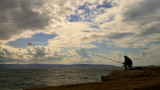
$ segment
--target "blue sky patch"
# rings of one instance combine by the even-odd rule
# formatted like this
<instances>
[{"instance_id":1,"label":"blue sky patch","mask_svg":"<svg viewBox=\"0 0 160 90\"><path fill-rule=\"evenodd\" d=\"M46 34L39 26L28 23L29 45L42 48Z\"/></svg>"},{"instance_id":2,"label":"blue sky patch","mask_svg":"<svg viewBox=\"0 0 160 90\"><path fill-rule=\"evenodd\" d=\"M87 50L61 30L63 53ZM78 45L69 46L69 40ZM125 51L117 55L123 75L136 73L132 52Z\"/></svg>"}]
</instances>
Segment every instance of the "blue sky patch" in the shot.
<instances>
[{"instance_id":1,"label":"blue sky patch","mask_svg":"<svg viewBox=\"0 0 160 90\"><path fill-rule=\"evenodd\" d=\"M99 26L97 25L91 25L91 28L99 28Z\"/></svg>"},{"instance_id":2,"label":"blue sky patch","mask_svg":"<svg viewBox=\"0 0 160 90\"><path fill-rule=\"evenodd\" d=\"M77 22L82 19L78 16L74 15L70 15L69 18L70 16L69 22Z\"/></svg>"},{"instance_id":3,"label":"blue sky patch","mask_svg":"<svg viewBox=\"0 0 160 90\"><path fill-rule=\"evenodd\" d=\"M108 3L110 2L104 2L104 4L102 5L96 5L98 6L94 9L89 9L88 7L89 5L93 5L95 4L90 4L86 3L83 5L78 7L78 8L75 12L77 13L74 15L70 15L69 21L72 22L77 22L82 20L82 22L83 21L92 22L92 19L96 18L94 16L94 11L98 13L99 14L105 13L104 12L104 10L103 9L99 11L96 11L100 8L111 8L112 6ZM80 14L78 14L78 12L79 10L83 10L84 12ZM83 20L82 19L80 16L81 15L86 19Z\"/></svg>"},{"instance_id":4,"label":"blue sky patch","mask_svg":"<svg viewBox=\"0 0 160 90\"><path fill-rule=\"evenodd\" d=\"M105 8L111 8L113 6L108 3L105 4L96 6L98 7L97 8L97 9L102 7Z\"/></svg>"},{"instance_id":5,"label":"blue sky patch","mask_svg":"<svg viewBox=\"0 0 160 90\"><path fill-rule=\"evenodd\" d=\"M75 22L82 21L92 22L92 19L96 17L90 17L90 14L91 16L94 10L90 10L88 7L88 5L95 5L93 4L86 3L83 5L78 7L78 9L74 11L76 12L75 15L73 15L67 16L67 17L70 23L71 22ZM96 10L103 7L104 8L111 8L112 7L108 2L104 2L104 4L102 5L96 5L98 6L94 9ZM80 10L83 10L84 12L85 13L78 14L79 9ZM80 15L84 15L85 19L83 21L82 19L80 16ZM102 10L97 12L99 12L99 14L104 13L104 10Z\"/></svg>"},{"instance_id":6,"label":"blue sky patch","mask_svg":"<svg viewBox=\"0 0 160 90\"><path fill-rule=\"evenodd\" d=\"M39 33L34 35L30 38L22 39L18 39L14 41L11 41L7 43L6 44L12 47L19 48L26 48L27 46L27 44L28 42L34 45L47 46L48 44L47 40L48 42L48 40L53 38L57 36L57 34L49 34Z\"/></svg>"},{"instance_id":7,"label":"blue sky patch","mask_svg":"<svg viewBox=\"0 0 160 90\"><path fill-rule=\"evenodd\" d=\"M155 41L148 43L146 46L148 47L154 44L160 44L160 42L159 41L155 42L157 41L153 42Z\"/></svg>"}]
</instances>

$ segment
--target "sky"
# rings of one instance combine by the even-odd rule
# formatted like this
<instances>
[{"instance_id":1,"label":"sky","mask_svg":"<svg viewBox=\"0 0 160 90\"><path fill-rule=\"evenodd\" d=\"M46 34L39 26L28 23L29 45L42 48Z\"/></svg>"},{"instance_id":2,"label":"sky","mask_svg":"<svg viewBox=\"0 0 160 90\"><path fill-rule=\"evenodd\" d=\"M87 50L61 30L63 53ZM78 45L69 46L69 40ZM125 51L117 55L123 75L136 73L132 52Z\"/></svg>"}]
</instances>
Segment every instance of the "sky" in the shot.
<instances>
[{"instance_id":1,"label":"sky","mask_svg":"<svg viewBox=\"0 0 160 90\"><path fill-rule=\"evenodd\" d=\"M125 55L129 56L132 60L134 66L160 65L160 4L159 6L160 0L0 0L0 64L104 64L121 66L121 64L98 57L88 52L91 52L112 59L116 60L120 62L124 62L124 57Z\"/></svg>"}]
</instances>

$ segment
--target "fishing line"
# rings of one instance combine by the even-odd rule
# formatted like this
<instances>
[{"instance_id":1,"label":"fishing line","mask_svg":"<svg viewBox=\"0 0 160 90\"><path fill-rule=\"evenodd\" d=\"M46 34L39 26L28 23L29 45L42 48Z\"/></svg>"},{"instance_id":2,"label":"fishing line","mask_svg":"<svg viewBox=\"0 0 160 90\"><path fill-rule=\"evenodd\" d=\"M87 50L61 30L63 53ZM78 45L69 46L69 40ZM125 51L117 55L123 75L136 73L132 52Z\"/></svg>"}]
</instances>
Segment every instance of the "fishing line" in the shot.
<instances>
[{"instance_id":1,"label":"fishing line","mask_svg":"<svg viewBox=\"0 0 160 90\"><path fill-rule=\"evenodd\" d=\"M94 53L88 52L89 53L93 55L107 59L112 61L116 61L115 62L123 64L124 63L111 59L104 56L99 55Z\"/></svg>"}]
</instances>

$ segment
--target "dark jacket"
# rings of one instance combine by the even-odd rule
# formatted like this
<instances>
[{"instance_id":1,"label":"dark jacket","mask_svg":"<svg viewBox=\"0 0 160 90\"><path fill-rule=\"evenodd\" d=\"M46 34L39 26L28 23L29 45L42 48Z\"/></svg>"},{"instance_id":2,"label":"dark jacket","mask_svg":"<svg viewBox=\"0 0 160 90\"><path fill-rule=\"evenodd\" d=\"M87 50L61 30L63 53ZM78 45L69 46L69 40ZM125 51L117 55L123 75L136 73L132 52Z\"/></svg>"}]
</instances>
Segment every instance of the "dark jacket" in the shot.
<instances>
[{"instance_id":1,"label":"dark jacket","mask_svg":"<svg viewBox=\"0 0 160 90\"><path fill-rule=\"evenodd\" d=\"M125 57L125 62L123 62L127 65L132 65L132 61L129 57Z\"/></svg>"}]
</instances>

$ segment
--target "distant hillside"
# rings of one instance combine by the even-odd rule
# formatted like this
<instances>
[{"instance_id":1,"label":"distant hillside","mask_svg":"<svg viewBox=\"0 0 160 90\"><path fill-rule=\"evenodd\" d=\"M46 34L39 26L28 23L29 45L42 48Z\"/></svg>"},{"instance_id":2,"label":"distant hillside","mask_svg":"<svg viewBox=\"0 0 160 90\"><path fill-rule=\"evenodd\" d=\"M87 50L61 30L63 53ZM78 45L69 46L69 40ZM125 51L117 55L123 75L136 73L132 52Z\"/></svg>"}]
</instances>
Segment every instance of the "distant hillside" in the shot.
<instances>
[{"instance_id":1,"label":"distant hillside","mask_svg":"<svg viewBox=\"0 0 160 90\"><path fill-rule=\"evenodd\" d=\"M54 68L69 67L111 67L115 65L108 65L94 64L72 64L68 65L62 64L0 64L0 68Z\"/></svg>"}]
</instances>

